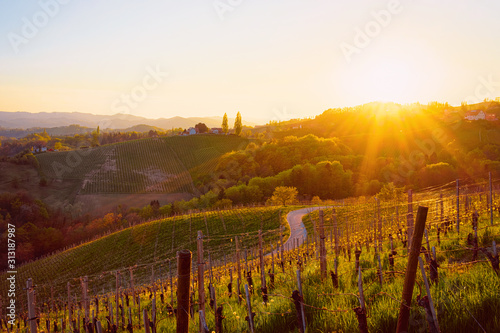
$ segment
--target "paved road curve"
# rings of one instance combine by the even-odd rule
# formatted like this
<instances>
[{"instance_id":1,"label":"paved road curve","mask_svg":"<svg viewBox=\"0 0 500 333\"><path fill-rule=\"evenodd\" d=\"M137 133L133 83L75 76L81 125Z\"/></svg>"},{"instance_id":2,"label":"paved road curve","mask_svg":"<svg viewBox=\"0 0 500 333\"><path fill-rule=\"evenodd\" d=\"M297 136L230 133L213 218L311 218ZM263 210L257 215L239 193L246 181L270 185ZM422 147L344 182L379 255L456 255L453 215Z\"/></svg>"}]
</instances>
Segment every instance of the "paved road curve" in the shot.
<instances>
[{"instance_id":1,"label":"paved road curve","mask_svg":"<svg viewBox=\"0 0 500 333\"><path fill-rule=\"evenodd\" d=\"M293 240L298 238L298 246L305 242L307 236L307 232L305 227L302 221L302 217L311 212L315 210L322 209L326 209L326 207L308 207L306 208L300 209L292 211L287 214L287 221L290 227L291 235L285 243L284 248L287 249L287 248L292 249L293 247Z\"/></svg>"}]
</instances>

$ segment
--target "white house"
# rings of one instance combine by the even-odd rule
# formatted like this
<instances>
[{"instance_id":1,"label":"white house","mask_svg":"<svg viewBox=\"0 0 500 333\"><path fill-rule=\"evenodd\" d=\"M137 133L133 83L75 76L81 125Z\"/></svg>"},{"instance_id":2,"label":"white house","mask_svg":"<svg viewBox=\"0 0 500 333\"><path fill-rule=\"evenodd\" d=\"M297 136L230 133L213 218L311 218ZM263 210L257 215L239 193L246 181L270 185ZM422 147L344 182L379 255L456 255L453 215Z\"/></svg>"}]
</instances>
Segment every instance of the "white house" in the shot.
<instances>
[{"instance_id":1,"label":"white house","mask_svg":"<svg viewBox=\"0 0 500 333\"><path fill-rule=\"evenodd\" d=\"M191 127L188 129L189 136L190 135L192 135L197 134L197 130L195 128Z\"/></svg>"},{"instance_id":2,"label":"white house","mask_svg":"<svg viewBox=\"0 0 500 333\"><path fill-rule=\"evenodd\" d=\"M467 120L475 120L486 119L486 115L484 111L480 110L471 110L466 113L464 118Z\"/></svg>"}]
</instances>

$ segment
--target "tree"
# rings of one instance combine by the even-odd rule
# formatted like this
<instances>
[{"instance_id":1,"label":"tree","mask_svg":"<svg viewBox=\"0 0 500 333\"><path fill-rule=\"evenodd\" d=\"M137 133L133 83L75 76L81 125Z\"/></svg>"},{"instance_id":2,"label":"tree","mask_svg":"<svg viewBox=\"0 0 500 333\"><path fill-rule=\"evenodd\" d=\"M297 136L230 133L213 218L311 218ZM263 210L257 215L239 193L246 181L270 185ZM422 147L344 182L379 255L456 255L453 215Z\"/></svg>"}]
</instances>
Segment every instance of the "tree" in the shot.
<instances>
[{"instance_id":1,"label":"tree","mask_svg":"<svg viewBox=\"0 0 500 333\"><path fill-rule=\"evenodd\" d=\"M207 128L206 124L203 123L199 123L195 125L195 127L199 134L208 132L208 126Z\"/></svg>"},{"instance_id":2,"label":"tree","mask_svg":"<svg viewBox=\"0 0 500 333\"><path fill-rule=\"evenodd\" d=\"M279 186L280 187L276 187L271 199L273 203L279 203L283 205L285 207L287 203L289 204L293 204L295 200L298 193L297 189L295 187Z\"/></svg>"},{"instance_id":3,"label":"tree","mask_svg":"<svg viewBox=\"0 0 500 333\"><path fill-rule=\"evenodd\" d=\"M240 112L238 112L236 117L234 125L235 133L235 134L239 136L241 134L242 128L242 121Z\"/></svg>"},{"instance_id":4,"label":"tree","mask_svg":"<svg viewBox=\"0 0 500 333\"><path fill-rule=\"evenodd\" d=\"M99 142L100 130L99 125L96 130L92 132L92 146L94 147L99 146Z\"/></svg>"},{"instance_id":5,"label":"tree","mask_svg":"<svg viewBox=\"0 0 500 333\"><path fill-rule=\"evenodd\" d=\"M403 199L404 197L404 188L402 187L399 188L395 186L393 182L384 185L383 186L377 196L380 199L384 201L389 201L394 200L399 201Z\"/></svg>"},{"instance_id":6,"label":"tree","mask_svg":"<svg viewBox=\"0 0 500 333\"><path fill-rule=\"evenodd\" d=\"M322 201L319 196L314 196L311 201L311 204L314 205L321 205L322 203Z\"/></svg>"},{"instance_id":7,"label":"tree","mask_svg":"<svg viewBox=\"0 0 500 333\"><path fill-rule=\"evenodd\" d=\"M224 134L227 134L229 129L228 126L228 120L227 113L225 113L223 117L222 126L222 130Z\"/></svg>"}]
</instances>

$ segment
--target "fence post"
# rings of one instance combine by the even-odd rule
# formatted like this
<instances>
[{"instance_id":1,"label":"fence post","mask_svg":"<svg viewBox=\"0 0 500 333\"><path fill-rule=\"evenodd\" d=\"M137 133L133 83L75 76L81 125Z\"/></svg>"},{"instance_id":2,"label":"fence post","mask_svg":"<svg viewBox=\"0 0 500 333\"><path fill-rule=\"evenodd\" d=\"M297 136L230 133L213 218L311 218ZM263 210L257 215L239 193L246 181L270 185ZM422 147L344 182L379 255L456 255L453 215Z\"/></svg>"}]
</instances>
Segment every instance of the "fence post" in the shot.
<instances>
[{"instance_id":1,"label":"fence post","mask_svg":"<svg viewBox=\"0 0 500 333\"><path fill-rule=\"evenodd\" d=\"M492 183L492 179L491 172L489 172L489 187L490 195L489 199L490 213L490 224L493 225L493 198Z\"/></svg>"},{"instance_id":2,"label":"fence post","mask_svg":"<svg viewBox=\"0 0 500 333\"><path fill-rule=\"evenodd\" d=\"M382 252L382 242L383 238L382 231L382 220L380 216L380 201L377 197L377 210L378 228L379 229L378 238L379 252Z\"/></svg>"},{"instance_id":3,"label":"fence post","mask_svg":"<svg viewBox=\"0 0 500 333\"><path fill-rule=\"evenodd\" d=\"M70 328L72 324L73 309L72 311L72 308L71 295L70 286L70 282L67 282L67 286L68 300L68 318Z\"/></svg>"},{"instance_id":4,"label":"fence post","mask_svg":"<svg viewBox=\"0 0 500 333\"><path fill-rule=\"evenodd\" d=\"M136 305L136 296L134 284L133 275L133 271L132 267L129 268L130 274L130 282L132 290L133 298L133 304Z\"/></svg>"},{"instance_id":5,"label":"fence post","mask_svg":"<svg viewBox=\"0 0 500 333\"><path fill-rule=\"evenodd\" d=\"M191 270L191 259L192 255L189 250L182 250L178 252L178 259L177 266L178 270L177 295L177 326L176 333L187 333L189 330L189 318L190 302L189 295Z\"/></svg>"},{"instance_id":6,"label":"fence post","mask_svg":"<svg viewBox=\"0 0 500 333\"><path fill-rule=\"evenodd\" d=\"M383 283L383 275L381 263L380 254L379 252L378 257L379 273L379 279L381 286Z\"/></svg>"},{"instance_id":7,"label":"fence post","mask_svg":"<svg viewBox=\"0 0 500 333\"><path fill-rule=\"evenodd\" d=\"M457 209L456 218L456 225L457 233L459 233L460 226L459 228L460 221L459 206L460 201L459 196L459 179L457 179L456 182L456 211Z\"/></svg>"},{"instance_id":8,"label":"fence post","mask_svg":"<svg viewBox=\"0 0 500 333\"><path fill-rule=\"evenodd\" d=\"M145 333L150 333L150 323L148 318L147 311L146 309L143 309L143 317L144 323Z\"/></svg>"},{"instance_id":9,"label":"fence post","mask_svg":"<svg viewBox=\"0 0 500 333\"><path fill-rule=\"evenodd\" d=\"M301 301L300 307L302 319L302 332L306 332L306 321L304 309L304 305L303 300L304 302L302 287L301 281L300 270L298 269L296 273L297 275L298 290L301 298L302 298L302 303ZM320 222L322 225L322 215L321 213Z\"/></svg>"},{"instance_id":10,"label":"fence post","mask_svg":"<svg viewBox=\"0 0 500 333\"><path fill-rule=\"evenodd\" d=\"M29 323L30 333L36 333L37 331L36 314L35 310L35 306L34 293L35 293L33 285L32 280L30 277L27 281L27 291L28 313L28 319Z\"/></svg>"},{"instance_id":11,"label":"fence post","mask_svg":"<svg viewBox=\"0 0 500 333\"><path fill-rule=\"evenodd\" d=\"M238 236L236 236L235 239L236 251L237 271L237 292L238 302L241 303L241 289L240 284L242 280L241 279L241 273L240 254L239 249Z\"/></svg>"},{"instance_id":12,"label":"fence post","mask_svg":"<svg viewBox=\"0 0 500 333\"><path fill-rule=\"evenodd\" d=\"M82 281L82 293L83 301L85 309L85 320L84 320L86 328L90 320L90 306L88 296L88 278L89 277L85 276Z\"/></svg>"},{"instance_id":13,"label":"fence post","mask_svg":"<svg viewBox=\"0 0 500 333\"><path fill-rule=\"evenodd\" d=\"M116 326L118 329L119 325L119 287L120 289L119 282L119 271L116 271L116 287L115 296L116 314Z\"/></svg>"},{"instance_id":14,"label":"fence post","mask_svg":"<svg viewBox=\"0 0 500 333\"><path fill-rule=\"evenodd\" d=\"M198 273L198 286L199 306L199 310L205 312L205 301L204 278L204 268L203 245L203 235L201 231L198 231L197 244L197 251ZM202 324L200 320L200 331L202 331Z\"/></svg>"},{"instance_id":15,"label":"fence post","mask_svg":"<svg viewBox=\"0 0 500 333\"><path fill-rule=\"evenodd\" d=\"M203 310L199 310L199 317L200 327L199 332L202 333L208 333L209 331L208 326L207 326Z\"/></svg>"},{"instance_id":16,"label":"fence post","mask_svg":"<svg viewBox=\"0 0 500 333\"><path fill-rule=\"evenodd\" d=\"M101 327L101 322L98 320L96 323L96 327L97 333L103 333L102 326Z\"/></svg>"},{"instance_id":17,"label":"fence post","mask_svg":"<svg viewBox=\"0 0 500 333\"><path fill-rule=\"evenodd\" d=\"M408 325L413 289L415 282L417 266L419 256L421 248L422 238L428 211L428 207L418 206L415 228L413 236L411 249L409 254L403 289L402 298L399 314L397 328L397 333L401 333L408 330Z\"/></svg>"},{"instance_id":18,"label":"fence post","mask_svg":"<svg viewBox=\"0 0 500 333\"><path fill-rule=\"evenodd\" d=\"M426 276L422 258L419 255L418 259L421 272L425 285L429 303L429 305L432 315L432 322L428 320L429 322L430 330L432 333L440 331L436 313L433 303L430 291L429 284L428 280Z\"/></svg>"},{"instance_id":19,"label":"fence post","mask_svg":"<svg viewBox=\"0 0 500 333\"><path fill-rule=\"evenodd\" d=\"M263 255L262 234L262 230L259 230L258 234L259 236L259 259L260 263L261 283L261 288L263 299L264 302L267 303L267 290L265 274L264 260Z\"/></svg>"},{"instance_id":20,"label":"fence post","mask_svg":"<svg viewBox=\"0 0 500 333\"><path fill-rule=\"evenodd\" d=\"M250 328L250 332L254 333L254 329L253 316L251 304L249 292L248 284L245 284L245 291L247 304L248 314L248 320Z\"/></svg>"},{"instance_id":21,"label":"fence post","mask_svg":"<svg viewBox=\"0 0 500 333\"><path fill-rule=\"evenodd\" d=\"M337 259L339 255L339 248L338 231L338 227L337 218L336 214L335 209L332 209L332 215L334 232L335 250L335 254Z\"/></svg>"},{"instance_id":22,"label":"fence post","mask_svg":"<svg viewBox=\"0 0 500 333\"><path fill-rule=\"evenodd\" d=\"M411 248L413 231L414 226L413 215L413 208L412 193L412 189L408 190L408 206L407 223L408 245L407 243L408 249L408 250Z\"/></svg>"},{"instance_id":23,"label":"fence post","mask_svg":"<svg viewBox=\"0 0 500 333\"><path fill-rule=\"evenodd\" d=\"M361 268L359 268L358 271L358 284L360 307L355 308L353 309L356 315L358 322L358 326L360 330L361 333L368 333L368 327L367 323L366 310L364 296L362 283L362 279Z\"/></svg>"},{"instance_id":24,"label":"fence post","mask_svg":"<svg viewBox=\"0 0 500 333\"><path fill-rule=\"evenodd\" d=\"M327 271L326 254L326 250L324 241L325 241L324 227L323 214L323 210L319 210L319 219L320 227L319 225L320 237L320 264L321 276L323 280L327 277Z\"/></svg>"}]
</instances>

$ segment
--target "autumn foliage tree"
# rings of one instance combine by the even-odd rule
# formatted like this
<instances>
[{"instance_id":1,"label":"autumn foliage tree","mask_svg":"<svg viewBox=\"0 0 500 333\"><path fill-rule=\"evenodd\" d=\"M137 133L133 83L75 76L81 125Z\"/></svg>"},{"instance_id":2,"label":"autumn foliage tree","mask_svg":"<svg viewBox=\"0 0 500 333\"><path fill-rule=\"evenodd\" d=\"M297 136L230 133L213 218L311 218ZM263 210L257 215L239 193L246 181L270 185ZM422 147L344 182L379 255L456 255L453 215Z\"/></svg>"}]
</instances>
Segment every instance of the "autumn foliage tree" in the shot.
<instances>
[{"instance_id":1,"label":"autumn foliage tree","mask_svg":"<svg viewBox=\"0 0 500 333\"><path fill-rule=\"evenodd\" d=\"M288 204L293 204L295 201L298 194L297 188L293 187L284 186L280 186L275 188L275 190L271 198L271 201L276 204L283 204L281 205L285 206Z\"/></svg>"}]
</instances>

